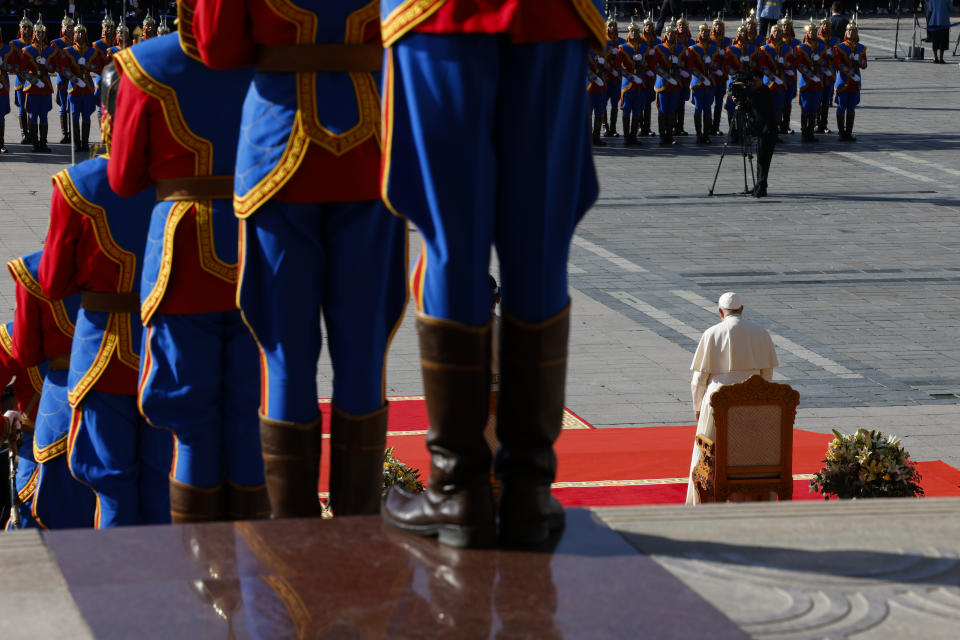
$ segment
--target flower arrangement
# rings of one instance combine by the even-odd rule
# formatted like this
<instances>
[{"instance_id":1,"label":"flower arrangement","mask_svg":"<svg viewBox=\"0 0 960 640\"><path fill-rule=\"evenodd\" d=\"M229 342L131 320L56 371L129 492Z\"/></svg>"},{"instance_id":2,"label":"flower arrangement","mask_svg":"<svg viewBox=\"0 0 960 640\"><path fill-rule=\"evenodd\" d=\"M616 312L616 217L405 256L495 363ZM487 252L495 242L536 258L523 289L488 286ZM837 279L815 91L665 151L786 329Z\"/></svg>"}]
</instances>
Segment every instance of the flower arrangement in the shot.
<instances>
[{"instance_id":1,"label":"flower arrangement","mask_svg":"<svg viewBox=\"0 0 960 640\"><path fill-rule=\"evenodd\" d=\"M833 429L835 438L830 444L823 462L823 468L815 474L810 484L811 490L823 494L825 499L834 496L843 499L877 497L923 497L924 491L919 483L920 479L916 463L911 460L909 454L903 447L899 438L892 435L886 436L879 431L860 428L854 434L843 434Z\"/></svg>"},{"instance_id":2,"label":"flower arrangement","mask_svg":"<svg viewBox=\"0 0 960 640\"><path fill-rule=\"evenodd\" d=\"M391 447L385 450L383 468L383 485L385 490L391 486L398 485L412 492L418 493L423 491L424 487L420 479L420 473L419 469L410 467L392 455L395 448Z\"/></svg>"}]
</instances>

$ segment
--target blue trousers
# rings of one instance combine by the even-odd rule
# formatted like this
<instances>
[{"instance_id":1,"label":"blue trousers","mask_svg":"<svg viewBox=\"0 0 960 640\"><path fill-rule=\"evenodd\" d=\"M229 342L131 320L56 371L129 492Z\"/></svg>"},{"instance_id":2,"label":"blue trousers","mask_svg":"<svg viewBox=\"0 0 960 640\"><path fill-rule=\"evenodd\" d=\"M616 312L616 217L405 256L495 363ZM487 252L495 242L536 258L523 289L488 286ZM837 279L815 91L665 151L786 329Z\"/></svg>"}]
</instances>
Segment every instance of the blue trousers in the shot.
<instances>
[{"instance_id":1,"label":"blue trousers","mask_svg":"<svg viewBox=\"0 0 960 640\"><path fill-rule=\"evenodd\" d=\"M89 486L96 493L95 528L130 525L170 523L169 483L168 477L172 456L172 439L168 431L150 426L138 412L136 396L89 391L84 397L80 406L74 408L68 442L68 460L71 472L76 479Z\"/></svg>"},{"instance_id":2,"label":"blue trousers","mask_svg":"<svg viewBox=\"0 0 960 640\"><path fill-rule=\"evenodd\" d=\"M65 79L57 84L56 93L56 103L60 108L60 114L69 113L70 110L68 100L68 88L69 84Z\"/></svg>"},{"instance_id":3,"label":"blue trousers","mask_svg":"<svg viewBox=\"0 0 960 640\"><path fill-rule=\"evenodd\" d=\"M840 92L836 93L836 101L838 112L842 114L848 112L855 113L856 107L859 103L860 99L860 91L855 92Z\"/></svg>"},{"instance_id":4,"label":"blue trousers","mask_svg":"<svg viewBox=\"0 0 960 640\"><path fill-rule=\"evenodd\" d=\"M815 114L820 104L820 96L821 92L819 90L815 91L800 91L798 100L801 108L801 113L805 115Z\"/></svg>"},{"instance_id":5,"label":"blue trousers","mask_svg":"<svg viewBox=\"0 0 960 640\"><path fill-rule=\"evenodd\" d=\"M604 96L603 108L605 108L608 103L615 106L618 105L620 98L620 85L619 78L615 78L612 82L608 83Z\"/></svg>"},{"instance_id":6,"label":"blue trousers","mask_svg":"<svg viewBox=\"0 0 960 640\"><path fill-rule=\"evenodd\" d=\"M822 90L821 95L820 106L824 106L826 107L830 106L833 100L834 89L832 81L828 81L825 77L824 82L824 86Z\"/></svg>"},{"instance_id":7,"label":"blue trousers","mask_svg":"<svg viewBox=\"0 0 960 640\"><path fill-rule=\"evenodd\" d=\"M34 455L39 467L39 475L32 506L32 514L40 526L46 529L79 528L93 526L96 497L90 488L78 482L70 473L66 453L67 438L73 413L68 401L67 370L51 370L46 373L35 425Z\"/></svg>"},{"instance_id":8,"label":"blue trousers","mask_svg":"<svg viewBox=\"0 0 960 640\"><path fill-rule=\"evenodd\" d=\"M591 111L594 117L598 119L602 118L604 112L605 104L607 97L607 93L588 93L588 97Z\"/></svg>"},{"instance_id":9,"label":"blue trousers","mask_svg":"<svg viewBox=\"0 0 960 640\"><path fill-rule=\"evenodd\" d=\"M52 95L31 95L27 94L25 98L26 109L29 116L30 123L35 124L48 124L48 113L52 107Z\"/></svg>"},{"instance_id":10,"label":"blue trousers","mask_svg":"<svg viewBox=\"0 0 960 640\"><path fill-rule=\"evenodd\" d=\"M489 277L490 246L495 245L500 262L503 310L525 322L538 322L555 315L568 305L567 260L574 227L599 194L588 133L582 125L587 119L587 101L583 99L583 63L589 45L583 40L512 44L505 35L439 35L414 33L399 40L388 52L385 82L384 196L389 208L416 223L424 242L412 285L419 312L470 326L483 326L490 320L492 305ZM583 132L573 136L556 137L556 131Z\"/></svg>"},{"instance_id":11,"label":"blue trousers","mask_svg":"<svg viewBox=\"0 0 960 640\"><path fill-rule=\"evenodd\" d=\"M787 100L786 91L772 91L774 106L774 110L777 117L779 118L786 100Z\"/></svg>"},{"instance_id":12,"label":"blue trousers","mask_svg":"<svg viewBox=\"0 0 960 640\"><path fill-rule=\"evenodd\" d=\"M26 108L25 93L21 90L14 90L14 103L18 108L18 115L26 115Z\"/></svg>"},{"instance_id":13,"label":"blue trousers","mask_svg":"<svg viewBox=\"0 0 960 640\"><path fill-rule=\"evenodd\" d=\"M226 481L243 488L261 487L265 483L259 436L258 405L258 363L256 346L238 311L190 314L155 314L143 335L139 397L140 409L150 424L171 431L174 437L173 462L169 468L172 479L187 486L204 489L216 488Z\"/></svg>"},{"instance_id":14,"label":"blue trousers","mask_svg":"<svg viewBox=\"0 0 960 640\"><path fill-rule=\"evenodd\" d=\"M10 112L10 105L9 96L0 96L0 119L1 119Z\"/></svg>"},{"instance_id":15,"label":"blue trousers","mask_svg":"<svg viewBox=\"0 0 960 640\"><path fill-rule=\"evenodd\" d=\"M623 111L624 117L636 115L639 115L643 107L643 102L644 92L642 88L638 90L630 90L622 92L620 100L620 107Z\"/></svg>"},{"instance_id":16,"label":"blue trousers","mask_svg":"<svg viewBox=\"0 0 960 640\"><path fill-rule=\"evenodd\" d=\"M333 370L333 403L347 414L362 415L384 406L384 365L389 342L402 317L406 299L407 230L405 221L390 214L380 201L298 204L271 201L250 217L241 221L241 272L238 299L244 317L260 349L260 413L275 420L305 423L315 420L318 414L316 376L322 343L321 314L327 330L327 342ZM584 104L581 84L580 104Z\"/></svg>"},{"instance_id":17,"label":"blue trousers","mask_svg":"<svg viewBox=\"0 0 960 640\"><path fill-rule=\"evenodd\" d=\"M16 485L19 495L20 504L18 510L21 528L38 528L39 526L32 514L32 504L35 485L39 471L33 456L33 434L24 433L18 452L18 463L16 479ZM2 475L4 479L3 490L8 491L7 474L7 469L5 468ZM5 530L11 530L11 525L9 518L5 526Z\"/></svg>"},{"instance_id":18,"label":"blue trousers","mask_svg":"<svg viewBox=\"0 0 960 640\"><path fill-rule=\"evenodd\" d=\"M705 109L709 114L712 103L713 93L713 87L705 87L703 88L696 88L692 90L692 96L696 114L702 114Z\"/></svg>"},{"instance_id":19,"label":"blue trousers","mask_svg":"<svg viewBox=\"0 0 960 640\"><path fill-rule=\"evenodd\" d=\"M93 113L96 109L98 104L93 94L77 96L72 94L69 98L72 108L72 118L79 119L85 122L89 122Z\"/></svg>"},{"instance_id":20,"label":"blue trousers","mask_svg":"<svg viewBox=\"0 0 960 640\"><path fill-rule=\"evenodd\" d=\"M665 115L672 115L677 111L678 105L682 104L681 99L681 94L678 92L667 92L666 91L657 93L657 105L659 113Z\"/></svg>"}]
</instances>

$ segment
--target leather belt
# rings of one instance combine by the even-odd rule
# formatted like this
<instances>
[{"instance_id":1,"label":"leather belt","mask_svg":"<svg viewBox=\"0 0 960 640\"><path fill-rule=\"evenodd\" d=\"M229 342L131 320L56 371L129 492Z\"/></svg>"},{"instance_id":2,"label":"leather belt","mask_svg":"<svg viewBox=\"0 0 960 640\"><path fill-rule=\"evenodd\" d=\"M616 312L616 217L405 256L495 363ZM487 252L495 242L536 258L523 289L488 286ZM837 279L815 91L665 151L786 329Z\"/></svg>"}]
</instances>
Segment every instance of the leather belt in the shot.
<instances>
[{"instance_id":1,"label":"leather belt","mask_svg":"<svg viewBox=\"0 0 960 640\"><path fill-rule=\"evenodd\" d=\"M261 46L256 49L257 70L261 72L293 73L340 72L374 72L382 70L383 49L380 45L364 44L331 44L305 44Z\"/></svg>"},{"instance_id":2,"label":"leather belt","mask_svg":"<svg viewBox=\"0 0 960 640\"><path fill-rule=\"evenodd\" d=\"M21 431L25 433L33 434L35 431L35 424L34 420L29 419L25 417L21 417Z\"/></svg>"},{"instance_id":3,"label":"leather belt","mask_svg":"<svg viewBox=\"0 0 960 640\"><path fill-rule=\"evenodd\" d=\"M234 196L234 175L213 175L211 176L187 176L178 178L157 180L156 188L158 201L199 201L225 199L232 200Z\"/></svg>"},{"instance_id":4,"label":"leather belt","mask_svg":"<svg viewBox=\"0 0 960 640\"><path fill-rule=\"evenodd\" d=\"M65 354L48 359L47 364L47 370L68 370L70 365L70 354Z\"/></svg>"},{"instance_id":5,"label":"leather belt","mask_svg":"<svg viewBox=\"0 0 960 640\"><path fill-rule=\"evenodd\" d=\"M88 311L107 313L140 313L140 296L138 292L116 293L82 291L80 307Z\"/></svg>"}]
</instances>

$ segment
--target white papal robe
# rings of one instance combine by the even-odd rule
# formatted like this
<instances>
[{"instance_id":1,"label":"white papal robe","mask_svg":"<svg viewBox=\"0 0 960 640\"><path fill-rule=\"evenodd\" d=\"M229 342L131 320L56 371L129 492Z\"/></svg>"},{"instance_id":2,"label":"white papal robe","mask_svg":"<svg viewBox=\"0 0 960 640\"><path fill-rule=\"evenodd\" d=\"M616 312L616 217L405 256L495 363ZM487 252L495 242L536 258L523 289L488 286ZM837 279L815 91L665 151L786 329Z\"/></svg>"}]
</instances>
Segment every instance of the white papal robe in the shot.
<instances>
[{"instance_id":1,"label":"white papal robe","mask_svg":"<svg viewBox=\"0 0 960 640\"><path fill-rule=\"evenodd\" d=\"M712 440L715 436L715 426L710 399L714 392L722 386L743 381L754 375L760 375L767 381L772 380L773 370L779 364L772 339L766 329L742 319L741 315L729 314L719 323L706 330L700 340L690 368L693 372L691 387L694 410L700 410L696 434L704 434ZM692 472L701 457L694 441L686 499L686 504L698 504L699 500L692 479Z\"/></svg>"}]
</instances>

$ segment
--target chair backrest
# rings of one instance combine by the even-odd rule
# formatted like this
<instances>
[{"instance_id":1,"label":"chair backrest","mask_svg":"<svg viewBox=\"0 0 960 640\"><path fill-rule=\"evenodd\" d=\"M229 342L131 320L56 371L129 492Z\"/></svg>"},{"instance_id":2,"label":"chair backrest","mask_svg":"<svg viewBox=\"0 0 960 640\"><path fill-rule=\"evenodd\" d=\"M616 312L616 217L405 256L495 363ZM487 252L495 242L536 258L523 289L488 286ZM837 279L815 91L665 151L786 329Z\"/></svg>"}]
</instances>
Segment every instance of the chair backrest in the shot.
<instances>
[{"instance_id":1,"label":"chair backrest","mask_svg":"<svg viewBox=\"0 0 960 640\"><path fill-rule=\"evenodd\" d=\"M721 387L710 397L716 429L715 436L716 449L715 488L718 499L726 495L734 483L746 491L752 486L756 491L775 491L787 500L792 493L792 433L800 394L789 385L767 382L757 374L745 381Z\"/></svg>"}]
</instances>

